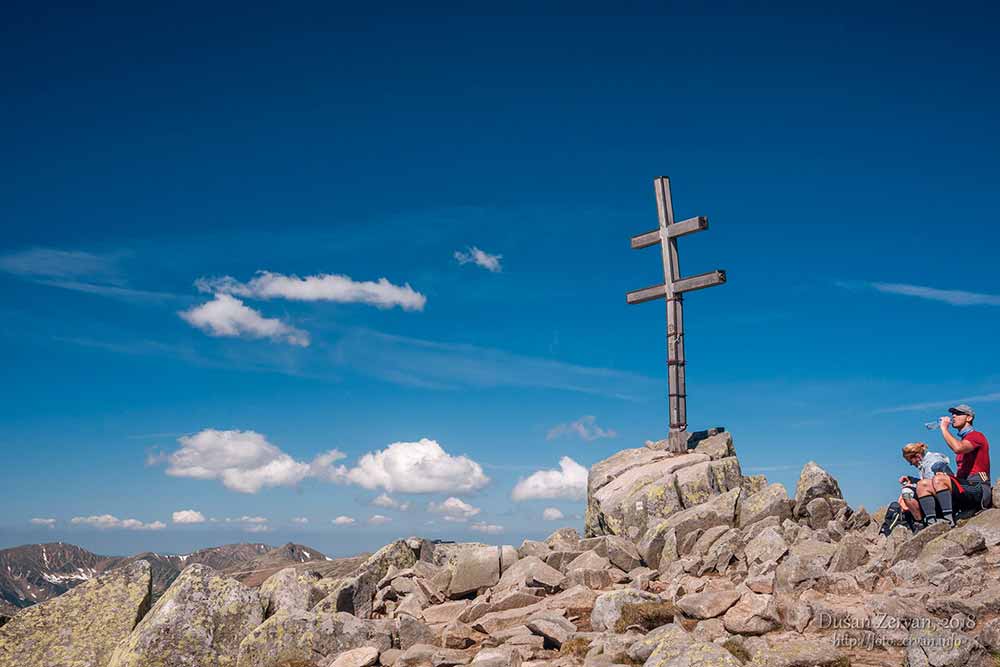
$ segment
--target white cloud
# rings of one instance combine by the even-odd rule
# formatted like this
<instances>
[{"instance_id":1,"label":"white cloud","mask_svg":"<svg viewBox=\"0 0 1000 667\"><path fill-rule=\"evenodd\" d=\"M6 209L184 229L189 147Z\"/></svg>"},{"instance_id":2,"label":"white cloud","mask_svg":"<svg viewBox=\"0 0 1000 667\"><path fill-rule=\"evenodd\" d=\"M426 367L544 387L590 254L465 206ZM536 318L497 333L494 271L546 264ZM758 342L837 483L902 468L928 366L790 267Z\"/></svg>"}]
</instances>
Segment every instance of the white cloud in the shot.
<instances>
[{"instance_id":1,"label":"white cloud","mask_svg":"<svg viewBox=\"0 0 1000 667\"><path fill-rule=\"evenodd\" d=\"M102 529L150 530L160 530L166 527L166 524L158 521L147 523L134 519L120 519L112 515L107 514L103 515L96 515L84 517L75 517L71 519L71 524L76 525L86 525Z\"/></svg>"},{"instance_id":2,"label":"white cloud","mask_svg":"<svg viewBox=\"0 0 1000 667\"><path fill-rule=\"evenodd\" d=\"M298 525L305 525L309 523L309 519L305 517L294 517L290 520L294 523Z\"/></svg>"},{"instance_id":3,"label":"white cloud","mask_svg":"<svg viewBox=\"0 0 1000 667\"><path fill-rule=\"evenodd\" d=\"M391 493L399 492L404 493L458 493L476 490L488 484L489 480L478 463L465 456L451 456L435 441L424 438L416 442L395 442L383 450L368 453L359 458L354 469L343 466L328 469L326 477L336 482L351 483L372 490L379 488Z\"/></svg>"},{"instance_id":4,"label":"white cloud","mask_svg":"<svg viewBox=\"0 0 1000 667\"><path fill-rule=\"evenodd\" d=\"M547 521L555 521L560 520L564 518L563 512L558 509L559 508L550 507L544 509L543 514L543 519Z\"/></svg>"},{"instance_id":5,"label":"white cloud","mask_svg":"<svg viewBox=\"0 0 1000 667\"><path fill-rule=\"evenodd\" d=\"M237 518L226 518L225 523L238 525L242 528L244 532L251 533L263 533L272 531L268 523L270 519L260 516L244 516Z\"/></svg>"},{"instance_id":6,"label":"white cloud","mask_svg":"<svg viewBox=\"0 0 1000 667\"><path fill-rule=\"evenodd\" d=\"M501 263L502 255L488 253L482 250L477 247L473 246L464 251L455 251L454 258L462 265L473 263L491 272L500 272L502 269Z\"/></svg>"},{"instance_id":7,"label":"white cloud","mask_svg":"<svg viewBox=\"0 0 1000 667\"><path fill-rule=\"evenodd\" d=\"M249 525L244 528L244 531L248 533L261 533L270 532L271 528L265 524L255 524L253 525Z\"/></svg>"},{"instance_id":8,"label":"white cloud","mask_svg":"<svg viewBox=\"0 0 1000 667\"><path fill-rule=\"evenodd\" d=\"M352 517L342 515L335 518L332 522L334 525L341 526L352 525L356 523L356 520Z\"/></svg>"},{"instance_id":9,"label":"white cloud","mask_svg":"<svg viewBox=\"0 0 1000 667\"><path fill-rule=\"evenodd\" d=\"M494 524L488 524L484 522L478 522L470 525L470 529L479 532L487 534L498 534L503 532L504 530L503 526Z\"/></svg>"},{"instance_id":10,"label":"white cloud","mask_svg":"<svg viewBox=\"0 0 1000 667\"><path fill-rule=\"evenodd\" d=\"M390 522L391 520L390 518L385 516L376 514L372 516L368 519L368 523L372 525L383 525Z\"/></svg>"},{"instance_id":11,"label":"white cloud","mask_svg":"<svg viewBox=\"0 0 1000 667\"><path fill-rule=\"evenodd\" d=\"M592 415L586 415L575 421L557 425L550 429L546 437L547 440L552 440L564 436L571 435L576 436L586 441L592 441L600 439L617 437L617 432L611 429L604 429L596 424L596 418Z\"/></svg>"},{"instance_id":12,"label":"white cloud","mask_svg":"<svg viewBox=\"0 0 1000 667\"><path fill-rule=\"evenodd\" d=\"M172 520L174 524L196 524L203 523L207 520L202 513L194 510L182 510L172 513Z\"/></svg>"},{"instance_id":13,"label":"white cloud","mask_svg":"<svg viewBox=\"0 0 1000 667\"><path fill-rule=\"evenodd\" d=\"M263 487L294 486L307 477L327 474L330 466L345 455L335 450L319 455L311 464L296 460L268 441L264 435L251 431L205 429L195 434L179 438L180 449L166 457L168 475L206 480L219 480L229 489L245 493L256 493Z\"/></svg>"},{"instance_id":14,"label":"white cloud","mask_svg":"<svg viewBox=\"0 0 1000 667\"><path fill-rule=\"evenodd\" d=\"M429 503L428 507L428 511L442 515L445 521L456 522L464 522L476 515L480 513L481 510L455 497L450 497L441 503Z\"/></svg>"},{"instance_id":15,"label":"white cloud","mask_svg":"<svg viewBox=\"0 0 1000 667\"><path fill-rule=\"evenodd\" d=\"M41 525L46 526L50 528L54 527L56 523L56 519L52 518L32 518L29 522L33 525Z\"/></svg>"},{"instance_id":16,"label":"white cloud","mask_svg":"<svg viewBox=\"0 0 1000 667\"><path fill-rule=\"evenodd\" d=\"M519 481L513 490L511 496L514 501L521 501L531 499L546 499L557 498L580 499L586 496L588 470L568 457L564 456L560 460L560 470L539 470L528 477Z\"/></svg>"},{"instance_id":17,"label":"white cloud","mask_svg":"<svg viewBox=\"0 0 1000 667\"><path fill-rule=\"evenodd\" d=\"M423 310L427 298L407 284L400 286L391 283L384 277L376 281L356 281L346 275L322 274L303 278L265 271L261 271L247 283L242 283L229 276L218 278L201 278L195 284L200 291L228 294L250 298L268 299L281 298L298 301L330 301L342 303L365 303L384 309L397 306L405 310Z\"/></svg>"},{"instance_id":18,"label":"white cloud","mask_svg":"<svg viewBox=\"0 0 1000 667\"><path fill-rule=\"evenodd\" d=\"M387 494L383 493L372 500L372 505L390 509L396 509L402 511L407 511L410 506L410 502L401 502L394 499Z\"/></svg>"},{"instance_id":19,"label":"white cloud","mask_svg":"<svg viewBox=\"0 0 1000 667\"><path fill-rule=\"evenodd\" d=\"M278 319L263 317L260 312L247 306L241 301L227 294L215 294L214 300L178 313L181 318L212 336L221 337L234 337L265 338L307 348L310 343L309 334Z\"/></svg>"}]
</instances>

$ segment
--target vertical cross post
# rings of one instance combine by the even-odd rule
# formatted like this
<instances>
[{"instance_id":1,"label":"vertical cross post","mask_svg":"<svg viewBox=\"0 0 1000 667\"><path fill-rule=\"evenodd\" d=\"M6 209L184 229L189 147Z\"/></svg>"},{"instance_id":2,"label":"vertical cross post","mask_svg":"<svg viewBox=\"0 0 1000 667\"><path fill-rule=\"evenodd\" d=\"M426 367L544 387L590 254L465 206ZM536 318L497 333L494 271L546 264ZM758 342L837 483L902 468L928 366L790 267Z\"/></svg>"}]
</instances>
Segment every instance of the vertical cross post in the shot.
<instances>
[{"instance_id":1,"label":"vertical cross post","mask_svg":"<svg viewBox=\"0 0 1000 667\"><path fill-rule=\"evenodd\" d=\"M669 177L657 177L654 182L659 222L660 242L664 275L667 329L667 346L669 441L670 450L676 452L686 451L686 431L687 427L683 305L683 294L674 290L674 282L680 279L680 273L677 238L669 235L669 226L674 224L674 218Z\"/></svg>"},{"instance_id":2,"label":"vertical cross post","mask_svg":"<svg viewBox=\"0 0 1000 667\"><path fill-rule=\"evenodd\" d=\"M669 433L668 446L672 452L687 452L686 371L683 306L683 293L726 283L725 271L719 270L685 278L681 278L678 253L678 237L708 229L708 220L702 216L675 222L669 177L657 177L654 182L659 222L658 229L632 237L631 245L634 250L660 244L664 279L663 283L627 293L627 303L632 304L662 298L666 301Z\"/></svg>"}]
</instances>

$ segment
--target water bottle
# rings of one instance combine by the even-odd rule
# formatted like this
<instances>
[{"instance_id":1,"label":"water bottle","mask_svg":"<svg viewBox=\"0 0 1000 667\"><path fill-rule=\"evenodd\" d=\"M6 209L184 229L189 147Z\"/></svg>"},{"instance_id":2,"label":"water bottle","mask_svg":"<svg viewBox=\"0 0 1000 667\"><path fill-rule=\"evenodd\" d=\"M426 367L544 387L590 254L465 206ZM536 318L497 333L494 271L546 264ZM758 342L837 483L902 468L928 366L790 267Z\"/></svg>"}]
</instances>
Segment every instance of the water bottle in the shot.
<instances>
[{"instance_id":1,"label":"water bottle","mask_svg":"<svg viewBox=\"0 0 1000 667\"><path fill-rule=\"evenodd\" d=\"M925 428L928 430L937 430L940 426L940 420L929 422L925 423Z\"/></svg>"}]
</instances>

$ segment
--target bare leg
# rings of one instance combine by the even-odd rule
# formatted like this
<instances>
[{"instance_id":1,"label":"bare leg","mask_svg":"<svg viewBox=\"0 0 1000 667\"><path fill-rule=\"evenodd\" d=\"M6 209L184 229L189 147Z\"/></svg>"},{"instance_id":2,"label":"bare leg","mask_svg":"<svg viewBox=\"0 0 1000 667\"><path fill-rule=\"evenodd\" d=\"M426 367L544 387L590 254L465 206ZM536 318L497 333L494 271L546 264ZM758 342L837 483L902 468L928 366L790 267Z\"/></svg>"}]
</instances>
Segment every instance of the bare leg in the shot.
<instances>
[{"instance_id":1,"label":"bare leg","mask_svg":"<svg viewBox=\"0 0 1000 667\"><path fill-rule=\"evenodd\" d=\"M917 483L917 500L925 519L925 524L929 525L937 521L937 503L933 487L931 480L919 480Z\"/></svg>"},{"instance_id":2,"label":"bare leg","mask_svg":"<svg viewBox=\"0 0 1000 667\"><path fill-rule=\"evenodd\" d=\"M919 503L916 498L906 498L901 495L898 501L900 505L904 510L909 511L916 521L922 521L923 517Z\"/></svg>"}]
</instances>

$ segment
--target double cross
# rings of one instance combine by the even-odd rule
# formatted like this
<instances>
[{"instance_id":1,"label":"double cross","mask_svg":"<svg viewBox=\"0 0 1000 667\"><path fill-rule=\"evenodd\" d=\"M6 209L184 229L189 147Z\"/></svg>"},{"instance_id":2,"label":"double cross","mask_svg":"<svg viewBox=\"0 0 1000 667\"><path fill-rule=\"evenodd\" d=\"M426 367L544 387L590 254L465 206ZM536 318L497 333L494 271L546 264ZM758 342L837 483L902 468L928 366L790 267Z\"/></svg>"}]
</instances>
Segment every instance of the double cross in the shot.
<instances>
[{"instance_id":1,"label":"double cross","mask_svg":"<svg viewBox=\"0 0 1000 667\"><path fill-rule=\"evenodd\" d=\"M664 283L628 292L626 296L628 304L635 304L661 298L666 299L669 424L669 449L675 452L687 452L686 374L685 369L686 363L684 347L683 298L684 293L723 284L726 280L725 270L718 270L685 278L680 277L677 241L679 237L708 229L708 219L702 216L675 222L674 218L669 177L657 177L654 182L659 222L657 229L632 237L631 248L638 249L660 244L664 275Z\"/></svg>"}]
</instances>

